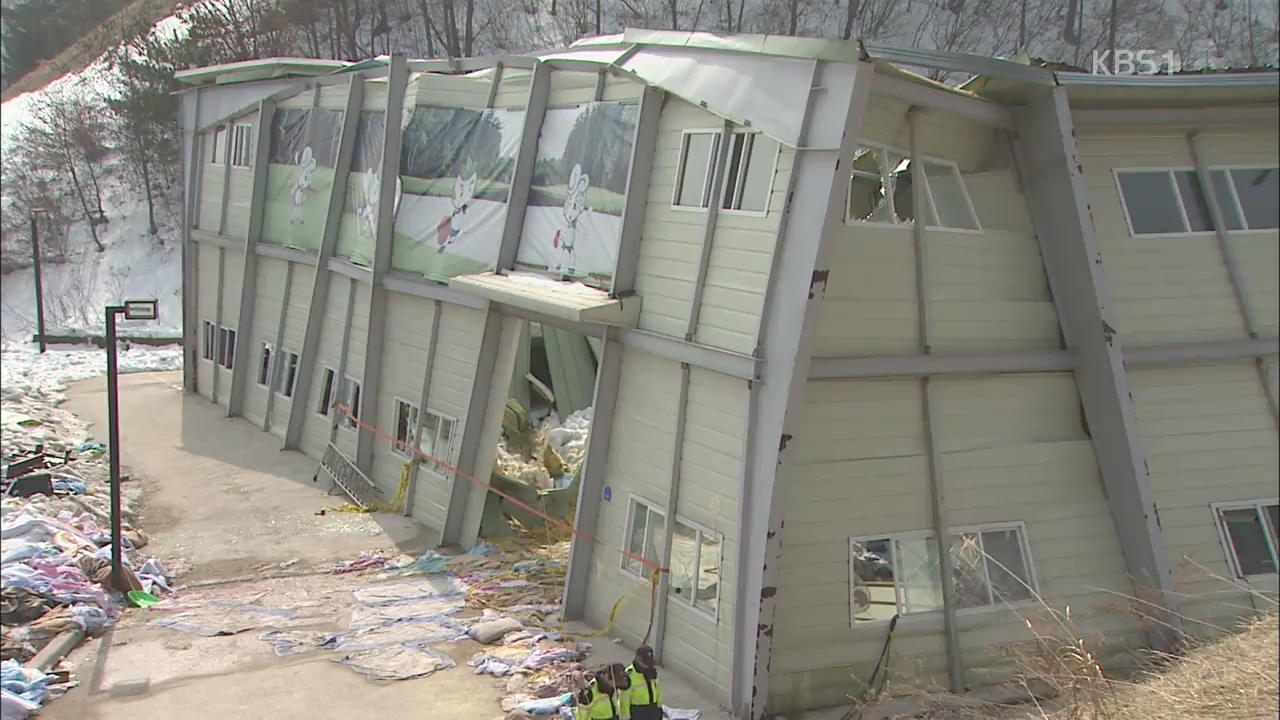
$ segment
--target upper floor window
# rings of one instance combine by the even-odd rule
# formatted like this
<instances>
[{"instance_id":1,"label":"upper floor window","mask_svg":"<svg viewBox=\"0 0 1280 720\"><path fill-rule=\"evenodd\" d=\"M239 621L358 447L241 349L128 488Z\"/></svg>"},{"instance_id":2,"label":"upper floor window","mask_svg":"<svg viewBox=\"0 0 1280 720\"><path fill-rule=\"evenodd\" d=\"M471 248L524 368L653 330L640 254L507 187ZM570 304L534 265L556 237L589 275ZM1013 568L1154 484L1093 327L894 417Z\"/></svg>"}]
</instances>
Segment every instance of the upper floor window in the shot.
<instances>
[{"instance_id":1,"label":"upper floor window","mask_svg":"<svg viewBox=\"0 0 1280 720\"><path fill-rule=\"evenodd\" d=\"M234 126L231 141L231 165L246 168L251 167L253 158L253 126L249 124L239 124Z\"/></svg>"},{"instance_id":2,"label":"upper floor window","mask_svg":"<svg viewBox=\"0 0 1280 720\"><path fill-rule=\"evenodd\" d=\"M1132 235L1180 234L1215 231L1207 195L1195 170L1187 168L1120 170L1116 174L1122 205ZM1210 176L1226 230L1274 229L1279 226L1276 198L1280 193L1276 168L1234 168L1210 170Z\"/></svg>"},{"instance_id":3,"label":"upper floor window","mask_svg":"<svg viewBox=\"0 0 1280 720\"><path fill-rule=\"evenodd\" d=\"M907 153L882 146L861 144L855 152L847 196L847 220L851 222L872 222L898 224L915 222L917 214L913 184L912 162ZM921 158L926 206L922 209L927 226L945 229L978 230L980 226L958 168L954 163L933 158Z\"/></svg>"},{"instance_id":4,"label":"upper floor window","mask_svg":"<svg viewBox=\"0 0 1280 720\"><path fill-rule=\"evenodd\" d=\"M226 163L227 148L227 132L225 127L218 127L213 130L211 141L210 164L220 165Z\"/></svg>"},{"instance_id":5,"label":"upper floor window","mask_svg":"<svg viewBox=\"0 0 1280 720\"><path fill-rule=\"evenodd\" d=\"M722 208L728 210L739 210L760 213L767 213L779 149L779 142L758 132L738 131L732 137L726 171L726 178Z\"/></svg>"},{"instance_id":6,"label":"upper floor window","mask_svg":"<svg viewBox=\"0 0 1280 720\"><path fill-rule=\"evenodd\" d=\"M709 206L713 193L713 165L717 152L721 131L716 130L685 131L682 136L679 165L677 171L673 202L675 207L696 208L705 208Z\"/></svg>"},{"instance_id":7,"label":"upper floor window","mask_svg":"<svg viewBox=\"0 0 1280 720\"><path fill-rule=\"evenodd\" d=\"M1280 503L1273 499L1266 501L1253 501L1241 503L1222 503L1214 506L1215 517L1233 575L1242 578L1275 574L1280 563L1277 557L1278 547L1277 531L1280 524Z\"/></svg>"}]
</instances>

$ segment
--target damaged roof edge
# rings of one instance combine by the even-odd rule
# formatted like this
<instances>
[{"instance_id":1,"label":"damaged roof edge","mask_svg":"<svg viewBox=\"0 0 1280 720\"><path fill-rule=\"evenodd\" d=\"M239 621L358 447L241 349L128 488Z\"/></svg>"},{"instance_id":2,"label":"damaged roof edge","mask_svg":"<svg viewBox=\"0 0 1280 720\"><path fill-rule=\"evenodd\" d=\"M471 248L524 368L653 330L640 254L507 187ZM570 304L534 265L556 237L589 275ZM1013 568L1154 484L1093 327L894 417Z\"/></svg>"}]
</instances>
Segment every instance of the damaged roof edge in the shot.
<instances>
[{"instance_id":1,"label":"damaged roof edge","mask_svg":"<svg viewBox=\"0 0 1280 720\"><path fill-rule=\"evenodd\" d=\"M224 84L296 76L308 77L328 74L332 72L344 70L353 64L346 61L289 57L272 57L180 70L175 73L175 79L188 85Z\"/></svg>"}]
</instances>

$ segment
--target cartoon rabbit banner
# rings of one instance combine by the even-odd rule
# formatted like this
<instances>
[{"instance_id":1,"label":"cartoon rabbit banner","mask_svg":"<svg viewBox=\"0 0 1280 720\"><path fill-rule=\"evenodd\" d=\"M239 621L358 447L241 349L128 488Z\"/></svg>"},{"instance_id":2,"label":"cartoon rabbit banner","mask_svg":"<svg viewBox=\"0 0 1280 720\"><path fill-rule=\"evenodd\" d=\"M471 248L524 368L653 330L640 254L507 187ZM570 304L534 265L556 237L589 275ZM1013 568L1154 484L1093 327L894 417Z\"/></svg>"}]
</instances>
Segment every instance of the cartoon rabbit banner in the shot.
<instances>
[{"instance_id":1,"label":"cartoon rabbit banner","mask_svg":"<svg viewBox=\"0 0 1280 720\"><path fill-rule=\"evenodd\" d=\"M362 111L357 125L352 164L347 185L337 242L336 254L359 265L370 266L373 261L386 125L386 113L382 111Z\"/></svg>"},{"instance_id":2,"label":"cartoon rabbit banner","mask_svg":"<svg viewBox=\"0 0 1280 720\"><path fill-rule=\"evenodd\" d=\"M635 129L639 110L635 103L595 102L577 107L548 109L543 125L517 259L519 265L566 278L586 278L607 284L616 266Z\"/></svg>"},{"instance_id":3,"label":"cartoon rabbit banner","mask_svg":"<svg viewBox=\"0 0 1280 720\"><path fill-rule=\"evenodd\" d=\"M507 198L523 125L524 111L436 107L423 105L416 108L404 131L401 160L402 193L396 221L392 265L396 269L415 272L442 282L453 276L490 270L495 268L507 213Z\"/></svg>"},{"instance_id":4,"label":"cartoon rabbit banner","mask_svg":"<svg viewBox=\"0 0 1280 720\"><path fill-rule=\"evenodd\" d=\"M280 108L272 117L263 236L264 242L305 250L315 251L319 249L334 173L342 125L343 112L316 108Z\"/></svg>"}]
</instances>

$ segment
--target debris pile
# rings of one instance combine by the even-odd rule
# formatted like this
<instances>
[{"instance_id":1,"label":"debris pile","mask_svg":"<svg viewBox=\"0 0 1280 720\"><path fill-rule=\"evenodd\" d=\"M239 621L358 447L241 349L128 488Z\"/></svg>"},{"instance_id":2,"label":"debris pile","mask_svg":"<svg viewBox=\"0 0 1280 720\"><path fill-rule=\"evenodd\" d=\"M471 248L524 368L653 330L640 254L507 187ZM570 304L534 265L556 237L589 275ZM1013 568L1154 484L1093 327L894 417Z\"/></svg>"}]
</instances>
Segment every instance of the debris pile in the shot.
<instances>
[{"instance_id":1,"label":"debris pile","mask_svg":"<svg viewBox=\"0 0 1280 720\"><path fill-rule=\"evenodd\" d=\"M568 488L583 459L592 416L592 409L588 407L573 413L561 424L554 412L536 427L531 424L525 410L515 400L509 400L504 414L503 437L499 443L495 471L497 475L544 491Z\"/></svg>"},{"instance_id":2,"label":"debris pile","mask_svg":"<svg viewBox=\"0 0 1280 720\"><path fill-rule=\"evenodd\" d=\"M72 629L91 636L100 633L121 613L123 592L138 591L157 594L169 591L170 575L160 563L139 552L148 542L145 534L131 527L138 488L127 487L123 500L123 586L111 587L110 489L104 447L88 441L86 425L56 404L62 399L58 391L8 384L0 392L0 452L5 462L0 518L3 547L0 551L0 657L7 663L4 691L5 717L23 717L56 692L55 681L46 682L21 666L57 636ZM10 690L10 668L27 673L33 688L20 693Z\"/></svg>"}]
</instances>

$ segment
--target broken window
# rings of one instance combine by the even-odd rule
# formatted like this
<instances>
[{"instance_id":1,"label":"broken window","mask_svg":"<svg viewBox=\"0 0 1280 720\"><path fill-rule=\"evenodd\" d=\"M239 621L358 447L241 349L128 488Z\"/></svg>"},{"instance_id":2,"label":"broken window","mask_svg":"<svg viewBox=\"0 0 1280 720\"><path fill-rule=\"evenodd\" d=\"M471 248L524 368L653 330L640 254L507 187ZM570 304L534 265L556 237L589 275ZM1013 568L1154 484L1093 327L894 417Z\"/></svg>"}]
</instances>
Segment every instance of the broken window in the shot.
<instances>
[{"instance_id":1,"label":"broken window","mask_svg":"<svg viewBox=\"0 0 1280 720\"><path fill-rule=\"evenodd\" d=\"M1277 527L1280 523L1280 503L1271 500L1217 505L1214 509L1229 562L1236 577L1243 578L1275 574L1280 563L1277 558Z\"/></svg>"},{"instance_id":2,"label":"broken window","mask_svg":"<svg viewBox=\"0 0 1280 720\"><path fill-rule=\"evenodd\" d=\"M722 207L729 210L739 210L755 212L767 212L771 194L776 160L779 153L778 141L760 133L740 131L733 135L726 173L725 189Z\"/></svg>"},{"instance_id":3,"label":"broken window","mask_svg":"<svg viewBox=\"0 0 1280 720\"><path fill-rule=\"evenodd\" d=\"M413 443L413 434L418 426L419 411L416 406L396 397L395 402L395 437L391 447L392 451L400 455L409 456Z\"/></svg>"},{"instance_id":4,"label":"broken window","mask_svg":"<svg viewBox=\"0 0 1280 720\"><path fill-rule=\"evenodd\" d=\"M870 538L855 538L850 540L850 607L852 624L886 620L894 616L936 611L944 607L937 542L933 533L922 531ZM949 552L952 566L954 595L957 609L989 608L1032 599L1035 585L1022 525L1005 525L956 529L949 537Z\"/></svg>"},{"instance_id":5,"label":"broken window","mask_svg":"<svg viewBox=\"0 0 1280 720\"><path fill-rule=\"evenodd\" d=\"M294 391L299 363L299 353L285 350L280 352L278 358L279 362L275 374L272 390L286 397L292 397Z\"/></svg>"},{"instance_id":6,"label":"broken window","mask_svg":"<svg viewBox=\"0 0 1280 720\"><path fill-rule=\"evenodd\" d=\"M887 148L865 144L857 147L853 161L847 197L847 221L904 224L914 222L916 215L911 159L906 153ZM978 222L958 168L953 162L925 158L922 162L924 173L925 222L928 226L949 229L979 230Z\"/></svg>"},{"instance_id":7,"label":"broken window","mask_svg":"<svg viewBox=\"0 0 1280 720\"><path fill-rule=\"evenodd\" d=\"M236 343L236 331L221 326L218 331L219 335L218 354L218 361L221 366L227 369L233 369Z\"/></svg>"},{"instance_id":8,"label":"broken window","mask_svg":"<svg viewBox=\"0 0 1280 720\"><path fill-rule=\"evenodd\" d=\"M344 378L340 401L346 408L347 412L343 413L342 424L349 428L356 428L360 413L361 391L361 384L349 375Z\"/></svg>"},{"instance_id":9,"label":"broken window","mask_svg":"<svg viewBox=\"0 0 1280 720\"><path fill-rule=\"evenodd\" d=\"M253 126L249 124L238 124L233 127L231 150L231 165L238 167L247 168L252 166L253 154Z\"/></svg>"},{"instance_id":10,"label":"broken window","mask_svg":"<svg viewBox=\"0 0 1280 720\"><path fill-rule=\"evenodd\" d=\"M217 336L216 329L213 323L207 321L203 321L203 338L202 357L206 360L213 361L215 357Z\"/></svg>"},{"instance_id":11,"label":"broken window","mask_svg":"<svg viewBox=\"0 0 1280 720\"><path fill-rule=\"evenodd\" d=\"M219 127L214 129L211 138L211 146L209 160L210 164L219 165L224 164L226 160L227 145L226 138L226 127Z\"/></svg>"},{"instance_id":12,"label":"broken window","mask_svg":"<svg viewBox=\"0 0 1280 720\"><path fill-rule=\"evenodd\" d=\"M261 354L257 382L259 385L266 386L271 376L272 354L272 348L269 343L263 342L261 346Z\"/></svg>"},{"instance_id":13,"label":"broken window","mask_svg":"<svg viewBox=\"0 0 1280 720\"><path fill-rule=\"evenodd\" d=\"M665 515L653 505L633 496L630 500L630 509L626 530L626 552L622 558L622 571L647 580L651 578L654 568L661 567L662 557L662 547L665 537Z\"/></svg>"},{"instance_id":14,"label":"broken window","mask_svg":"<svg viewBox=\"0 0 1280 720\"><path fill-rule=\"evenodd\" d=\"M452 454L455 437L456 420L428 408L424 415L418 449L430 459L429 467L438 473L447 474L452 464Z\"/></svg>"},{"instance_id":15,"label":"broken window","mask_svg":"<svg viewBox=\"0 0 1280 720\"><path fill-rule=\"evenodd\" d=\"M680 601L716 617L718 612L722 539L720 535L697 527L677 517L674 525L670 561L670 591Z\"/></svg>"},{"instance_id":16,"label":"broken window","mask_svg":"<svg viewBox=\"0 0 1280 720\"><path fill-rule=\"evenodd\" d=\"M319 404L316 410L318 414L327 416L331 411L334 399L336 372L332 369L327 367L323 369L323 374Z\"/></svg>"},{"instance_id":17,"label":"broken window","mask_svg":"<svg viewBox=\"0 0 1280 720\"><path fill-rule=\"evenodd\" d=\"M680 155L680 162L677 170L673 205L678 207L695 208L705 208L709 206L712 195L713 166L720 135L720 131L687 131L683 134Z\"/></svg>"}]
</instances>

